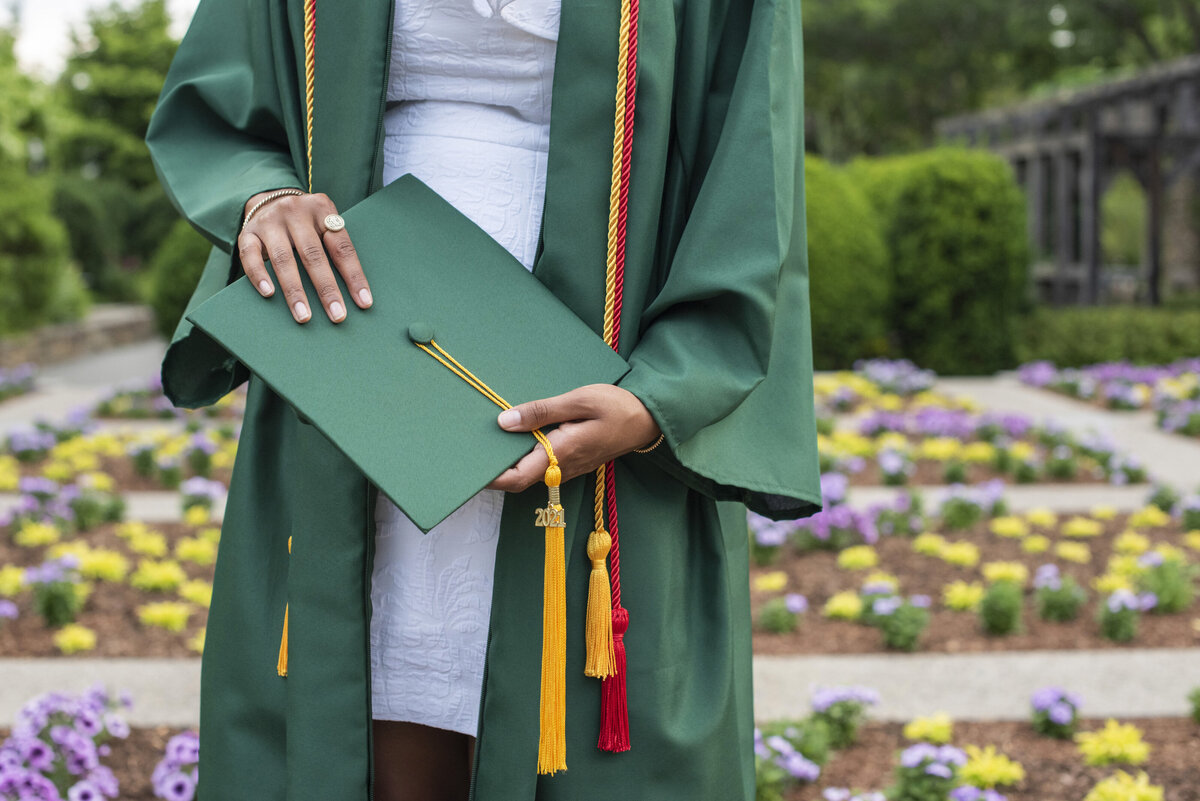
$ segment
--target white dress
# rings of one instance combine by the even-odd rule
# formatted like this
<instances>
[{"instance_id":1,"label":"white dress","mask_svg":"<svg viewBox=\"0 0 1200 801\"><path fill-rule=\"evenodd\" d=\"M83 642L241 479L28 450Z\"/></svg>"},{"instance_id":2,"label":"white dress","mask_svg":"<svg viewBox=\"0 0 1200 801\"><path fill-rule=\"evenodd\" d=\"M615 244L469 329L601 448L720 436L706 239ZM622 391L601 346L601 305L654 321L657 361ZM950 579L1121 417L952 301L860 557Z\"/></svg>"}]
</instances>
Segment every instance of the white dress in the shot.
<instances>
[{"instance_id":1,"label":"white dress","mask_svg":"<svg viewBox=\"0 0 1200 801\"><path fill-rule=\"evenodd\" d=\"M541 221L549 136L551 89L559 19L559 0L397 0L385 121L384 183L410 172L415 175L491 235L531 270ZM406 721L476 735L492 592L493 571L504 492L483 490L426 535L382 494L376 507L377 535L372 588L373 610L370 634L373 718Z\"/></svg>"}]
</instances>

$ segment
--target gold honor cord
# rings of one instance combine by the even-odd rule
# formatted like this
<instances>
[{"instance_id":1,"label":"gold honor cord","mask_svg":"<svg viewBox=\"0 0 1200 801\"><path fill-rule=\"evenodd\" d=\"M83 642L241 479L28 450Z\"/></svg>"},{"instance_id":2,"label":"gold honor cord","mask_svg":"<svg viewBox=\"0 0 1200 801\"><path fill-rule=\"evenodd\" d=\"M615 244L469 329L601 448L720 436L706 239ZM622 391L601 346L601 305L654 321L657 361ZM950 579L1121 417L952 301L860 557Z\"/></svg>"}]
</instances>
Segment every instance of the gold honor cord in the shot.
<instances>
[{"instance_id":1,"label":"gold honor cord","mask_svg":"<svg viewBox=\"0 0 1200 801\"><path fill-rule=\"evenodd\" d=\"M545 449L549 462L544 479L549 495L547 508L537 510L535 525L545 528L545 546L542 655L540 697L540 726L538 760L538 774L550 774L566 769L565 716L566 615L565 594L565 515L560 499L561 470L548 437L539 429L534 429L532 433ZM432 337L422 342L414 336L413 343L502 409L511 409L511 405L446 351Z\"/></svg>"}]
</instances>

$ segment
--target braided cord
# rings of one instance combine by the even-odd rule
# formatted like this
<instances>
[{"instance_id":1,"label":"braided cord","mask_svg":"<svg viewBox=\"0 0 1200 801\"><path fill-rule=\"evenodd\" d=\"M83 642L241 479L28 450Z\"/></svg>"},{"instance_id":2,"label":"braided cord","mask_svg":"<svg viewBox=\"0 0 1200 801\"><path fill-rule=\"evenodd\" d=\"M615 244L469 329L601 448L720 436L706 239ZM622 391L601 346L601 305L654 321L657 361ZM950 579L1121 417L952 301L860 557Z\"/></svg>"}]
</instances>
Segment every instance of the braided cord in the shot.
<instances>
[{"instance_id":1,"label":"braided cord","mask_svg":"<svg viewBox=\"0 0 1200 801\"><path fill-rule=\"evenodd\" d=\"M316 0L306 0L305 13L305 70L306 92L306 113L308 190L311 194L313 188L313 149L315 74L316 9Z\"/></svg>"}]
</instances>

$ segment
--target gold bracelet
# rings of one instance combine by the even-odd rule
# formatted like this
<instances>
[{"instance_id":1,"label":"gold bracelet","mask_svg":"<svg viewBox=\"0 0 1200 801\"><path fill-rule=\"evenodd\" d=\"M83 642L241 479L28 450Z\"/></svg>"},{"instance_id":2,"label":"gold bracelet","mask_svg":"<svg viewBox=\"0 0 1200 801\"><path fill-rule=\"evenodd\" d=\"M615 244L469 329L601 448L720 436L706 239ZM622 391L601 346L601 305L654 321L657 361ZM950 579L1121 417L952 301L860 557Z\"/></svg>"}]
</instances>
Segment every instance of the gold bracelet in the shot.
<instances>
[{"instance_id":1,"label":"gold bracelet","mask_svg":"<svg viewBox=\"0 0 1200 801\"><path fill-rule=\"evenodd\" d=\"M245 216L242 226L243 230L254 214L264 205L271 201L282 197L291 195L300 196L306 194L302 190L295 188L290 188L276 191L266 196L253 206Z\"/></svg>"},{"instance_id":2,"label":"gold bracelet","mask_svg":"<svg viewBox=\"0 0 1200 801\"><path fill-rule=\"evenodd\" d=\"M653 444L648 447L640 449L634 449L633 452L638 453L647 453L653 450L663 442L665 435L666 434L660 433L659 437L655 440Z\"/></svg>"}]
</instances>

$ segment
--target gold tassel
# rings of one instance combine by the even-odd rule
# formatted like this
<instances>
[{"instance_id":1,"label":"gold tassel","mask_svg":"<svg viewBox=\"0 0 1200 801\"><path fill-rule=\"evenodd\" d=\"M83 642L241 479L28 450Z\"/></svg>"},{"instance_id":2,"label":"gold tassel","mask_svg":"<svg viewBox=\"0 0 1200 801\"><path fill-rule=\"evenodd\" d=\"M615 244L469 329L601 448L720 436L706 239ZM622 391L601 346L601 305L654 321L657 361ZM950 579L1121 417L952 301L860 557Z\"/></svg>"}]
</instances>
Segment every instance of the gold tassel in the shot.
<instances>
[{"instance_id":1,"label":"gold tassel","mask_svg":"<svg viewBox=\"0 0 1200 801\"><path fill-rule=\"evenodd\" d=\"M562 473L553 460L545 475L545 480L549 490L549 503L544 515L545 529L545 551L540 713L540 729L538 759L538 774L552 774L559 770L566 770L565 717L566 612L565 607L565 553L563 517L559 488Z\"/></svg>"},{"instance_id":2,"label":"gold tassel","mask_svg":"<svg viewBox=\"0 0 1200 801\"><path fill-rule=\"evenodd\" d=\"M585 676L605 678L615 673L615 660L611 617L611 589L606 560L611 547L611 537L604 528L598 528L589 535L587 546L587 554L592 563L587 604L585 637L586 643Z\"/></svg>"},{"instance_id":3,"label":"gold tassel","mask_svg":"<svg viewBox=\"0 0 1200 801\"><path fill-rule=\"evenodd\" d=\"M288 604L285 604L285 615L277 664L277 672L280 677L287 677L288 671ZM289 536L288 545L289 556L291 551L292 538Z\"/></svg>"}]
</instances>

